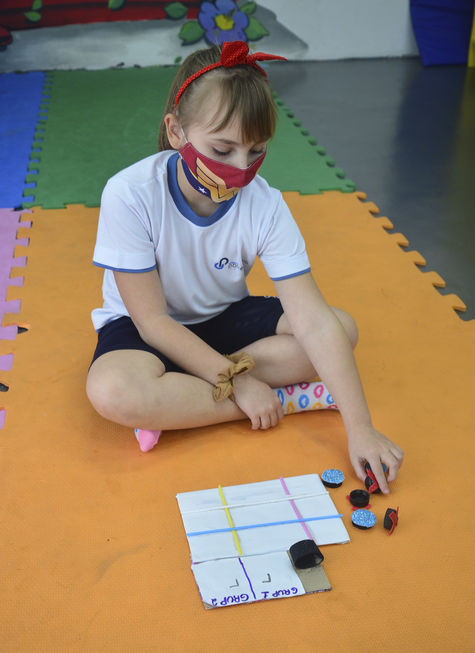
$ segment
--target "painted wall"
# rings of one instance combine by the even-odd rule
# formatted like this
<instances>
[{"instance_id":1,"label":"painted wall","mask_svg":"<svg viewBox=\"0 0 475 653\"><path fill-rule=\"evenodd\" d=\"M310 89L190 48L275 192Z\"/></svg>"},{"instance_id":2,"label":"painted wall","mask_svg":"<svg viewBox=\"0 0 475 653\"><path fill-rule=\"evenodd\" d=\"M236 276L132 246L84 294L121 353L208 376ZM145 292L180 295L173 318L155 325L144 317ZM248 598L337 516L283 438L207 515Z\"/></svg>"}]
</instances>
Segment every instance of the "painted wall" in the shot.
<instances>
[{"instance_id":1,"label":"painted wall","mask_svg":"<svg viewBox=\"0 0 475 653\"><path fill-rule=\"evenodd\" d=\"M287 0L258 0L259 5L273 11L277 16L279 21L308 45L308 50L302 55L296 57L310 60L408 56L419 55L412 28L409 6L409 0L295 0L291 3Z\"/></svg>"},{"instance_id":2,"label":"painted wall","mask_svg":"<svg viewBox=\"0 0 475 653\"><path fill-rule=\"evenodd\" d=\"M254 49L281 54L291 60L323 60L356 58L418 56L418 51L412 29L409 8L409 0L257 0L257 6L252 2L237 0L238 7L253 6L249 13L255 27L244 34ZM207 45L208 32L199 26L195 16L191 17L198 34L197 40L186 43L182 36L190 24L190 16L184 15L178 19L140 20L76 24L12 31L13 42L0 52L0 72L81 68L99 69L117 66L148 66L158 64L172 64L184 58L192 51ZM225 40L244 38L233 31ZM193 0L195 11L200 12L200 2ZM230 0L226 0L226 6L236 7Z\"/></svg>"}]
</instances>

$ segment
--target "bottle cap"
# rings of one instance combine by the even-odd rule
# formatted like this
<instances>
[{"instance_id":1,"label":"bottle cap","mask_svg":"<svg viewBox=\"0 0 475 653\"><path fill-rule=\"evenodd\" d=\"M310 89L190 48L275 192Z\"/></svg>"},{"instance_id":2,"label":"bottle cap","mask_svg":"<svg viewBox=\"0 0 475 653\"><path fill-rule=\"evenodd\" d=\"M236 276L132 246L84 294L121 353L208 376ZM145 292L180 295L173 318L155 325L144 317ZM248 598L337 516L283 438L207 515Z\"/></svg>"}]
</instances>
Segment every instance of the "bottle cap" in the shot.
<instances>
[{"instance_id":1,"label":"bottle cap","mask_svg":"<svg viewBox=\"0 0 475 653\"><path fill-rule=\"evenodd\" d=\"M374 526L377 520L375 515L371 511L363 509L358 509L353 512L352 517L352 522L355 527L362 529L368 529Z\"/></svg>"},{"instance_id":2,"label":"bottle cap","mask_svg":"<svg viewBox=\"0 0 475 653\"><path fill-rule=\"evenodd\" d=\"M302 540L295 543L290 547L289 552L293 565L298 569L308 569L320 565L324 558L323 554L320 551L314 540L306 539L307 540Z\"/></svg>"},{"instance_id":3,"label":"bottle cap","mask_svg":"<svg viewBox=\"0 0 475 653\"><path fill-rule=\"evenodd\" d=\"M345 478L344 473L337 469L326 469L321 475L321 479L323 483L326 487L336 488L341 486Z\"/></svg>"},{"instance_id":4,"label":"bottle cap","mask_svg":"<svg viewBox=\"0 0 475 653\"><path fill-rule=\"evenodd\" d=\"M369 493L380 493L381 491L378 483L369 463L370 462L366 462L364 466L365 472L366 470L367 475L365 479L365 486ZM382 462L382 467L384 472L388 471L386 465Z\"/></svg>"},{"instance_id":5,"label":"bottle cap","mask_svg":"<svg viewBox=\"0 0 475 653\"><path fill-rule=\"evenodd\" d=\"M388 508L386 511L384 519L383 525L385 529L389 530L388 535L391 535L395 528L398 523L398 515L399 507L396 508L398 509Z\"/></svg>"},{"instance_id":6,"label":"bottle cap","mask_svg":"<svg viewBox=\"0 0 475 653\"><path fill-rule=\"evenodd\" d=\"M368 505L370 496L368 492L364 490L358 489L354 489L356 490L351 491L349 495L349 501L353 506L362 508Z\"/></svg>"}]
</instances>

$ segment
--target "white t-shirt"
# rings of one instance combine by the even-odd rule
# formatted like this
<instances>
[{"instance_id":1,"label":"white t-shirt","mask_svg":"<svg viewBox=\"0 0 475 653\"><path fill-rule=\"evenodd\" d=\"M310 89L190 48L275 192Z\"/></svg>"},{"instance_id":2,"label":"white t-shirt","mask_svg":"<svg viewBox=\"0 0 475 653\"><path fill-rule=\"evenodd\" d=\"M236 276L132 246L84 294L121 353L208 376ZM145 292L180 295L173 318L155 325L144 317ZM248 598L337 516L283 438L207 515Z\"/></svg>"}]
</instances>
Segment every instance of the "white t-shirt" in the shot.
<instances>
[{"instance_id":1,"label":"white t-shirt","mask_svg":"<svg viewBox=\"0 0 475 653\"><path fill-rule=\"evenodd\" d=\"M309 272L310 268L303 238L280 192L270 187L264 179L258 176L232 199L219 204L217 210L209 217L198 216L188 205L177 184L178 152L166 151L148 157L121 171L108 181L102 195L97 237L93 260L94 264L105 269L103 285L103 306L92 311L93 324L97 330L110 321L128 314L115 283L113 270L137 273L158 269L170 316L184 324L198 323L218 315L231 304L249 295L245 279L258 255L261 259L268 274L274 281Z\"/></svg>"}]
</instances>

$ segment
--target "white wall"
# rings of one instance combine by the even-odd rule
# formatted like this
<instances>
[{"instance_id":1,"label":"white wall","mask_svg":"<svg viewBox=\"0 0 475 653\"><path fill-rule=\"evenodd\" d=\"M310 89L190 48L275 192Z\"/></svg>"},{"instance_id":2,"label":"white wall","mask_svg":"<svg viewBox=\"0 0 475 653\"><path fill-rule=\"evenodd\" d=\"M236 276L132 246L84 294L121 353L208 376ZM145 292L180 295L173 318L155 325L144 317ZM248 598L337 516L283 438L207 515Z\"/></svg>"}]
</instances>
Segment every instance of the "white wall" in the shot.
<instances>
[{"instance_id":1,"label":"white wall","mask_svg":"<svg viewBox=\"0 0 475 653\"><path fill-rule=\"evenodd\" d=\"M308 49L303 56L296 53L296 58L315 60L419 55L412 28L408 0L290 0L257 0L259 5L276 13L278 21L308 45Z\"/></svg>"}]
</instances>

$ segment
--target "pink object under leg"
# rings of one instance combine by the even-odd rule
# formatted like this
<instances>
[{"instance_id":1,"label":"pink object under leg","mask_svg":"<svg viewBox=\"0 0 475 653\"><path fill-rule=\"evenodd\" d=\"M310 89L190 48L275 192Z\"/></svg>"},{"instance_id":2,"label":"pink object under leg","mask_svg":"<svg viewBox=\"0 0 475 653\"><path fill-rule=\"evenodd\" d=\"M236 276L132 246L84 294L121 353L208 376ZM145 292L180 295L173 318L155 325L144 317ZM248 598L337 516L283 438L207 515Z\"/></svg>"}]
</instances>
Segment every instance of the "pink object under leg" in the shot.
<instances>
[{"instance_id":1,"label":"pink object under leg","mask_svg":"<svg viewBox=\"0 0 475 653\"><path fill-rule=\"evenodd\" d=\"M147 430L135 428L135 434L140 447L141 451L145 452L149 451L156 445L161 434L161 430Z\"/></svg>"}]
</instances>

